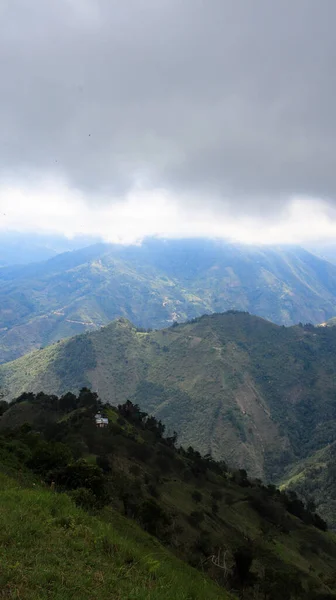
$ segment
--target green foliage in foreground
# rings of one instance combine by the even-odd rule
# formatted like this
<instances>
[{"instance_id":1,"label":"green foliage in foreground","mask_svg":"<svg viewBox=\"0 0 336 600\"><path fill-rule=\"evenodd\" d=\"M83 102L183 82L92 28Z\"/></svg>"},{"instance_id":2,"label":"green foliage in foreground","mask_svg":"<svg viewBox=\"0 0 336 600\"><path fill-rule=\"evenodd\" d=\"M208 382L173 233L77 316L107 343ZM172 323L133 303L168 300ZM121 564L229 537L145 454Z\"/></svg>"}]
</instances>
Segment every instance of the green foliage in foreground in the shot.
<instances>
[{"instance_id":1,"label":"green foliage in foreground","mask_svg":"<svg viewBox=\"0 0 336 600\"><path fill-rule=\"evenodd\" d=\"M0 423L7 423L0 436L0 470L18 482L11 487L6 479L0 524L0 541L9 553L6 578L13 565L22 566L17 579L5 579L2 588L14 598L64 598L76 596L57 595L56 584L68 578L67 590L83 584L89 590L88 578L101 587L100 595L85 596L78 591L78 598L104 598L105 589L113 589L113 598L224 598L231 592L247 600L324 600L336 598L336 536L325 531L325 523L302 504L295 494L281 492L273 486L264 486L259 480L249 480L245 470L230 471L224 463L214 461L210 455L203 457L193 449L176 448L176 435L165 436L165 426L129 401L115 409L101 403L95 394L84 388L77 397L69 393L62 397L27 394L20 397L2 416ZM33 568L36 564L37 583L49 572L51 592L43 597L37 589L29 596L24 596L27 573L32 572L31 586L36 585ZM94 414L99 409L109 416L109 426L103 429L96 428ZM198 569L192 582L197 588L189 587L189 574L183 585L175 579L183 572L192 573L186 563ZM39 507L39 497L52 503L49 510ZM28 414L31 425L17 421ZM168 550L185 561L185 566L169 554ZM7 582L22 587L8 591ZM40 486L43 480L50 487L49 491ZM60 539L66 539L65 548L59 547ZM209 583L211 577L222 589ZM43 537L42 551L36 549ZM75 505L88 512L76 512ZM10 429L11 417L17 423ZM26 497L31 499L26 507ZM179 595L174 594L179 585Z\"/></svg>"},{"instance_id":2,"label":"green foliage in foreground","mask_svg":"<svg viewBox=\"0 0 336 600\"><path fill-rule=\"evenodd\" d=\"M133 523L115 512L110 513L110 523L89 515L74 505L68 496L51 492L38 486L23 487L7 476L0 474L0 541L1 551L0 574L0 597L28 600L95 600L150 600L216 600L229 598L228 594L199 573L177 559Z\"/></svg>"}]
</instances>

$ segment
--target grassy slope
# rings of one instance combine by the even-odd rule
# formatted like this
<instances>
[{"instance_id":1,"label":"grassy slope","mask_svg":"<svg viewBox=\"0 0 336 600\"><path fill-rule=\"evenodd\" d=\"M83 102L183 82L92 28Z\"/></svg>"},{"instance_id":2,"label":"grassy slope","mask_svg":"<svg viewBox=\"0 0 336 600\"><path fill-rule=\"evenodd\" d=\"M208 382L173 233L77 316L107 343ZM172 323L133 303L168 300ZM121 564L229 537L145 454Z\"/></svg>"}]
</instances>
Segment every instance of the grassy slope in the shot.
<instances>
[{"instance_id":1,"label":"grassy slope","mask_svg":"<svg viewBox=\"0 0 336 600\"><path fill-rule=\"evenodd\" d=\"M279 323L290 324L300 321L323 322L335 313L336 267L327 263L300 249L267 248L262 249L199 241L152 241L140 247L121 248L117 246L98 245L73 253L67 253L40 265L0 272L0 362L9 361L32 349L52 343L64 337L95 329L122 315L141 327L165 327L176 319L182 321L202 314L231 309L247 310Z\"/></svg>"},{"instance_id":2,"label":"grassy slope","mask_svg":"<svg viewBox=\"0 0 336 600\"><path fill-rule=\"evenodd\" d=\"M50 598L63 600L73 598L164 599L196 600L229 597L223 589L218 589L199 573L178 560L160 545L158 541L144 533L134 522L124 518L109 505L94 518L75 507L66 495L53 493L37 484L24 469L18 472L18 464L11 462L0 476L0 544L3 549L0 573L0 589L9 595L27 600ZM318 593L335 591L336 543L334 535L303 524L300 520L287 513L285 531L276 521L267 518L268 512L263 509L263 515L252 507L251 500L259 488L242 487L229 477L224 479L212 473L186 480L183 473L175 466L161 477L157 485L158 501L166 513L174 515L174 539L170 542L175 551L186 559L191 557L195 544L199 544L200 534L210 541L209 554L220 548L226 548L228 567L232 568L232 552L248 539L253 548L254 559L252 569L255 578L261 579L267 570L271 569L275 578L277 597L284 581L300 580L303 587L296 598L320 598ZM131 458L126 450L129 442L126 433L134 430L127 422L119 435L113 428L109 434L118 440L112 452L113 460L112 481L118 481L118 471L128 481L131 466L139 468L135 480L140 501L146 491L143 482L157 472L156 459L160 454L160 448L153 444L149 459L141 460L135 448ZM82 441L86 444L94 432L97 446L108 442L108 432L94 429L90 434L85 424ZM204 519L199 527L191 526L187 519L193 510L201 511ZM210 494L213 490L222 491L221 499L217 501L218 511L215 515L211 509L213 501ZM247 598L259 598L258 585L247 593ZM202 499L196 503L191 498L197 485ZM31 423L42 415L30 413ZM12 415L23 406L17 405L9 411ZM1 455L2 472L7 462ZM94 461L91 447L87 458ZM307 595L309 590L317 594Z\"/></svg>"},{"instance_id":3,"label":"grassy slope","mask_svg":"<svg viewBox=\"0 0 336 600\"><path fill-rule=\"evenodd\" d=\"M230 598L228 594L199 573L177 559L132 522L113 511L109 515L110 523L96 517L90 517L83 511L75 507L66 495L52 493L40 487L23 487L6 475L0 474L0 543L1 547L0 590L1 595L26 600L43 600L49 598L60 600L79 598L83 600L103 599L128 600L201 600L206 597L212 600Z\"/></svg>"}]
</instances>

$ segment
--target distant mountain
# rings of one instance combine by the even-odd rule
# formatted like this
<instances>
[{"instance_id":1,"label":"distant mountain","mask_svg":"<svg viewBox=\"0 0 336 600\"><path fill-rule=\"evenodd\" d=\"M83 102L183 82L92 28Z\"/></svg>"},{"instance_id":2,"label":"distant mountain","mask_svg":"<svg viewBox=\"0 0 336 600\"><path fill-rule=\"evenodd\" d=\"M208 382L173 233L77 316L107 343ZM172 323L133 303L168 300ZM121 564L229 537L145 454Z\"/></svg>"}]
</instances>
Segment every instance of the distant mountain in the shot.
<instances>
[{"instance_id":1,"label":"distant mountain","mask_svg":"<svg viewBox=\"0 0 336 600\"><path fill-rule=\"evenodd\" d=\"M99 241L91 236L75 236L73 240L61 235L57 235L30 233L24 233L9 231L0 231L0 266L21 265L47 260L61 253L85 247Z\"/></svg>"},{"instance_id":2,"label":"distant mountain","mask_svg":"<svg viewBox=\"0 0 336 600\"><path fill-rule=\"evenodd\" d=\"M225 459L229 464L247 469L249 474L274 481L282 481L289 470L336 440L336 411L335 378L336 332L334 328L295 327L285 328L244 313L228 313L202 317L191 323L173 326L168 329L147 333L138 330L127 320L121 319L98 331L81 335L33 353L0 367L0 385L9 399L25 391L45 392L58 394L88 386L97 391L102 400L115 405L130 399L165 422L169 428L178 432L180 441L187 446L191 444L204 454L210 452L217 459Z\"/></svg>"},{"instance_id":3,"label":"distant mountain","mask_svg":"<svg viewBox=\"0 0 336 600\"><path fill-rule=\"evenodd\" d=\"M332 264L336 264L336 243L328 242L330 243L322 243L305 246L308 251L323 259L328 261L332 263Z\"/></svg>"},{"instance_id":4,"label":"distant mountain","mask_svg":"<svg viewBox=\"0 0 336 600\"><path fill-rule=\"evenodd\" d=\"M300 321L318 323L325 321L336 314L336 267L299 248L293 247L275 247L261 248L204 240L148 240L139 246L127 246L100 244L59 255L43 263L0 269L0 362L9 361L31 350L84 331L97 329L121 315L137 325L146 328L163 328L176 321L184 321L207 313L220 312L231 309L246 310L280 324L290 325Z\"/></svg>"}]
</instances>

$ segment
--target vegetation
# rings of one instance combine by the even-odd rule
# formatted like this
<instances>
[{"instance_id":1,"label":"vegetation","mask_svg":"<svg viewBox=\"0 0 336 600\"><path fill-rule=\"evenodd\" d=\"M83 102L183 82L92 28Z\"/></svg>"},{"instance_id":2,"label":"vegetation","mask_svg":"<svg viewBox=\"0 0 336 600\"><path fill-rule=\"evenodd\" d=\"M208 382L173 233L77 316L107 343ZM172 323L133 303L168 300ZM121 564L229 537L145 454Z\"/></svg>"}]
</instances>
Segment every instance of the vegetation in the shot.
<instances>
[{"instance_id":1,"label":"vegetation","mask_svg":"<svg viewBox=\"0 0 336 600\"><path fill-rule=\"evenodd\" d=\"M183 321L205 314L233 309L246 310L280 324L290 325L300 321L322 323L336 314L336 267L299 248L257 248L200 240L148 240L140 246L123 246L100 244L59 255L44 263L0 269L0 363L10 361L32 350L37 349L87 330L92 331L120 316L127 318L143 329L166 327L176 321Z\"/></svg>"},{"instance_id":2,"label":"vegetation","mask_svg":"<svg viewBox=\"0 0 336 600\"><path fill-rule=\"evenodd\" d=\"M308 505L316 507L317 506L328 522L335 530L336 524L336 501L335 497L336 475L336 442L330 444L303 460L298 462L294 467L290 468L281 481L283 489L294 490L303 498Z\"/></svg>"},{"instance_id":3,"label":"vegetation","mask_svg":"<svg viewBox=\"0 0 336 600\"><path fill-rule=\"evenodd\" d=\"M335 377L336 329L303 325L285 328L245 313L230 310L227 314L199 317L186 324L178 324L165 330L143 332L123 318L96 332L89 333L58 343L0 367L0 383L6 400L28 391L62 395L69 389L76 394L83 385L98 390L102 400L116 406L129 399L143 410L163 421L171 434L176 430L184 447L193 446L203 454L211 453L216 460L223 460L233 467L246 470L249 475L277 484L289 484L306 502L314 501L318 510L331 525L336 526L334 504L336 485L332 469L333 457L331 453L336 441L336 409L334 381ZM31 407L23 405L11 417L19 422L30 417ZM305 486L300 472L307 473ZM317 478L315 466L320 474Z\"/></svg>"},{"instance_id":4,"label":"vegetation","mask_svg":"<svg viewBox=\"0 0 336 600\"><path fill-rule=\"evenodd\" d=\"M292 493L281 492L273 486L263 486L260 481L248 479L245 471L230 471L224 462L215 462L211 455L203 456L192 448L185 449L176 446L176 435L167 435L164 425L129 401L115 408L101 402L97 396L84 387L78 395L68 394L60 397L43 394L24 394L9 405L1 418L2 432L0 436L1 487L0 542L3 549L0 577L0 589L9 596L27 599L43 598L109 598L112 594L120 599L235 598L273 600L278 598L322 600L336 597L336 538L326 530L326 523ZM101 429L96 427L94 416L97 410L109 417L108 427ZM21 422L29 413L30 423Z\"/></svg>"},{"instance_id":5,"label":"vegetation","mask_svg":"<svg viewBox=\"0 0 336 600\"><path fill-rule=\"evenodd\" d=\"M135 524L123 517L115 511L110 510L107 518L103 515L93 516L76 507L68 496L53 493L42 486L22 485L12 478L0 474L1 493L0 529L1 559L0 587L2 596L31 600L60 599L106 600L112 597L122 600L187 600L191 598L201 600L205 597L212 600L229 599L229 595L187 565L181 562L138 528Z\"/></svg>"}]
</instances>

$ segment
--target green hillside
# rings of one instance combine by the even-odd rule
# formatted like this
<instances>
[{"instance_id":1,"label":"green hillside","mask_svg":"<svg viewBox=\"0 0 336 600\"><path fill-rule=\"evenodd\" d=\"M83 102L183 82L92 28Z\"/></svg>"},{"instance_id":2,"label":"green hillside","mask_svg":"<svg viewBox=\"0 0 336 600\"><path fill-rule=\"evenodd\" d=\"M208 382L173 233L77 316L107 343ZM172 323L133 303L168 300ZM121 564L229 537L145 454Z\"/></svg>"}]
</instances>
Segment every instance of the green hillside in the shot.
<instances>
[{"instance_id":1,"label":"green hillside","mask_svg":"<svg viewBox=\"0 0 336 600\"><path fill-rule=\"evenodd\" d=\"M177 430L181 444L190 444L204 454L211 452L216 459L223 459L235 467L246 468L250 475L280 483L289 469L336 440L335 366L336 330L332 328L297 327L285 328L248 314L231 312L220 315L205 316L195 321L148 333L140 331L125 319L118 320L96 332L87 333L58 343L0 367L0 385L6 398L10 399L26 391L62 394L68 390L76 391L85 385L97 391L104 402L116 405L130 399L165 422L170 431Z\"/></svg>"},{"instance_id":2,"label":"green hillside","mask_svg":"<svg viewBox=\"0 0 336 600\"><path fill-rule=\"evenodd\" d=\"M1 558L0 589L3 597L31 600L45 600L49 599L66 600L78 598L82 600L102 600L116 598L123 600L187 600L191 598L202 600L206 597L212 600L227 599L232 596L177 559L134 524L114 511L109 514L109 521L89 515L73 504L68 496L61 494L54 494L42 487L21 485L15 480L0 473L0 530Z\"/></svg>"},{"instance_id":3,"label":"green hillside","mask_svg":"<svg viewBox=\"0 0 336 600\"><path fill-rule=\"evenodd\" d=\"M295 495L281 492L256 480L248 480L245 470L231 471L223 462L217 463L209 456L203 457L191 448L176 448L174 436L167 436L161 422L150 417L129 401L117 410L101 403L89 390L83 388L77 397L69 393L60 398L43 394L22 396L6 410L0 420L0 533L1 555L0 588L9 597L25 599L108 598L150 600L196 600L239 597L248 600L331 600L336 597L336 536L326 531L325 523L302 504ZM105 429L97 429L94 416L99 409L110 421Z\"/></svg>"},{"instance_id":4,"label":"green hillside","mask_svg":"<svg viewBox=\"0 0 336 600\"><path fill-rule=\"evenodd\" d=\"M334 442L319 450L307 458L299 462L287 472L283 478L282 485L282 489L295 490L302 497L308 499L314 499L315 504L319 506L319 510L329 522L335 526L336 522L336 499L335 495L336 487L336 443Z\"/></svg>"},{"instance_id":5,"label":"green hillside","mask_svg":"<svg viewBox=\"0 0 336 600\"><path fill-rule=\"evenodd\" d=\"M123 246L100 244L84 249L60 255L44 263L12 268L0 268L0 363L12 360L32 350L85 331L92 331L121 316L144 328L166 328L175 321L184 321L207 313L220 312L231 309L246 310L280 324L290 325L300 321L318 323L324 322L336 313L336 267L299 248L253 247L201 240L148 240L140 246Z\"/></svg>"}]
</instances>

